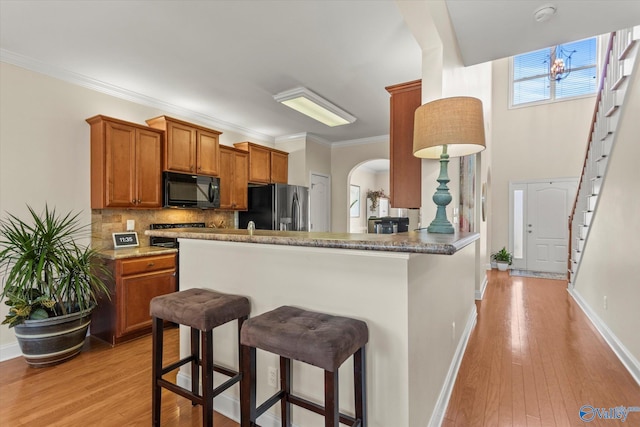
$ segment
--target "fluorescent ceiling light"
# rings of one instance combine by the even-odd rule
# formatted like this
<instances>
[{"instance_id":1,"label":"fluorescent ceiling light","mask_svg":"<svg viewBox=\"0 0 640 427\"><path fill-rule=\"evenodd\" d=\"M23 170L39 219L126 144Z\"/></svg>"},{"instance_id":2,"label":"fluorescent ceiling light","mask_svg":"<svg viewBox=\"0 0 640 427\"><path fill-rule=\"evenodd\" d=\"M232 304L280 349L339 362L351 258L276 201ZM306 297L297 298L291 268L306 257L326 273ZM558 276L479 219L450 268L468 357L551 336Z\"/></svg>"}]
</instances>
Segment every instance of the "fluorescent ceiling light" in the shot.
<instances>
[{"instance_id":1,"label":"fluorescent ceiling light","mask_svg":"<svg viewBox=\"0 0 640 427\"><path fill-rule=\"evenodd\" d=\"M333 127L347 124L355 122L356 118L318 95L303 87L299 87L274 95L275 100L312 118L328 126Z\"/></svg>"}]
</instances>

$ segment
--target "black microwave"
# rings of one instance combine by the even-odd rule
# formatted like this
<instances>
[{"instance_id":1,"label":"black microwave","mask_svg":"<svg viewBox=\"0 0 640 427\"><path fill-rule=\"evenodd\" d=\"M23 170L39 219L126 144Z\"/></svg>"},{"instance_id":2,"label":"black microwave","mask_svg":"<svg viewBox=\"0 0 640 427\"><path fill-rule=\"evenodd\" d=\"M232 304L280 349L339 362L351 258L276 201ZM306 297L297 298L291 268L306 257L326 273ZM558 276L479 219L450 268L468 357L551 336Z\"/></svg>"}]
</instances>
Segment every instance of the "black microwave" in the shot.
<instances>
[{"instance_id":1,"label":"black microwave","mask_svg":"<svg viewBox=\"0 0 640 427\"><path fill-rule=\"evenodd\" d=\"M185 208L192 208L211 209L220 207L220 183L219 178L208 176L174 173L175 172L163 172L164 195L163 195L164 207Z\"/></svg>"}]
</instances>

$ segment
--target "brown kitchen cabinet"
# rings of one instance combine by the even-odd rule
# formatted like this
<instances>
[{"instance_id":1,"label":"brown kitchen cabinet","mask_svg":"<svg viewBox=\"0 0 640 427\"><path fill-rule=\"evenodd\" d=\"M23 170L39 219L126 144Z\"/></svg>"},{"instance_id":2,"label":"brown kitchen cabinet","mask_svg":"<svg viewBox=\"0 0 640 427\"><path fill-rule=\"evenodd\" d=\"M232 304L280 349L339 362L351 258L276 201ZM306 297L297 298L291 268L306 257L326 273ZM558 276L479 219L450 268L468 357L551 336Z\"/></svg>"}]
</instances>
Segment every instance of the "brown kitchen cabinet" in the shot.
<instances>
[{"instance_id":1,"label":"brown kitchen cabinet","mask_svg":"<svg viewBox=\"0 0 640 427\"><path fill-rule=\"evenodd\" d=\"M232 147L224 146L220 146L220 209L237 210L248 210L248 182L249 156L247 152Z\"/></svg>"},{"instance_id":2,"label":"brown kitchen cabinet","mask_svg":"<svg viewBox=\"0 0 640 427\"><path fill-rule=\"evenodd\" d=\"M112 273L112 277L107 277L105 281L110 291L111 296L110 300L103 295L99 298L98 305L92 315L91 334L113 345L151 333L151 318L149 314L149 305L152 298L176 291L176 254L171 254L156 255L112 260L105 260L105 267Z\"/></svg>"},{"instance_id":3,"label":"brown kitchen cabinet","mask_svg":"<svg viewBox=\"0 0 640 427\"><path fill-rule=\"evenodd\" d=\"M249 183L256 184L281 183L288 184L288 153L250 142L234 143L235 147L249 153Z\"/></svg>"},{"instance_id":4,"label":"brown kitchen cabinet","mask_svg":"<svg viewBox=\"0 0 640 427\"><path fill-rule=\"evenodd\" d=\"M116 208L160 208L162 203L162 151L163 133L158 130L100 115L86 119L91 126L91 209Z\"/></svg>"},{"instance_id":5,"label":"brown kitchen cabinet","mask_svg":"<svg viewBox=\"0 0 640 427\"><path fill-rule=\"evenodd\" d=\"M150 127L166 131L165 154L163 169L174 172L213 176L218 176L220 172L219 165L219 136L221 132L196 125L166 116L160 116L146 121Z\"/></svg>"},{"instance_id":6,"label":"brown kitchen cabinet","mask_svg":"<svg viewBox=\"0 0 640 427\"><path fill-rule=\"evenodd\" d=\"M392 207L399 208L421 208L421 171L422 159L413 156L413 135L415 110L421 105L422 96L421 92L421 80L389 86L385 88L391 95L390 100L390 202Z\"/></svg>"}]
</instances>

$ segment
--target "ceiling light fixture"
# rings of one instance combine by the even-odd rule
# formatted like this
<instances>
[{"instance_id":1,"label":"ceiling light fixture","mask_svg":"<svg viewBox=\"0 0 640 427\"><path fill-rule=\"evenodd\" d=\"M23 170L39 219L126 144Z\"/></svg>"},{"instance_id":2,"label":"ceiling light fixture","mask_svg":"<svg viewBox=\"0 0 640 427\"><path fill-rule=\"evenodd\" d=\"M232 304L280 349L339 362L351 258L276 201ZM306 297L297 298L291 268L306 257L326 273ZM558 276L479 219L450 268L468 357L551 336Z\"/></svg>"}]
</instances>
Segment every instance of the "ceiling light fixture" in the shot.
<instances>
[{"instance_id":1,"label":"ceiling light fixture","mask_svg":"<svg viewBox=\"0 0 640 427\"><path fill-rule=\"evenodd\" d=\"M348 113L310 90L303 87L299 87L274 95L274 99L279 102L328 126L333 127L352 123L356 121L356 118Z\"/></svg>"}]
</instances>

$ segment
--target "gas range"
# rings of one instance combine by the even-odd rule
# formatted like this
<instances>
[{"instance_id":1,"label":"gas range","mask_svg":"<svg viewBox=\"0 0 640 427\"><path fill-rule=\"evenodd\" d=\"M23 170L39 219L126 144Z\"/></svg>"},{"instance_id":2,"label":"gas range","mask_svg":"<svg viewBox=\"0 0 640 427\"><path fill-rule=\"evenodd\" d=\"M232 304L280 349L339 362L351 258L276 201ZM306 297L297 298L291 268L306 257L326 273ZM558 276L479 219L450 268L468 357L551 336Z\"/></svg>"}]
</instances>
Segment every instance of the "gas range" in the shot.
<instances>
[{"instance_id":1,"label":"gas range","mask_svg":"<svg viewBox=\"0 0 640 427\"><path fill-rule=\"evenodd\" d=\"M155 230L167 229L184 228L205 228L205 222L195 222L193 223L175 223L153 224L150 225L150 229ZM150 245L171 248L177 248L178 244L177 239L173 238L151 236L150 241Z\"/></svg>"}]
</instances>

